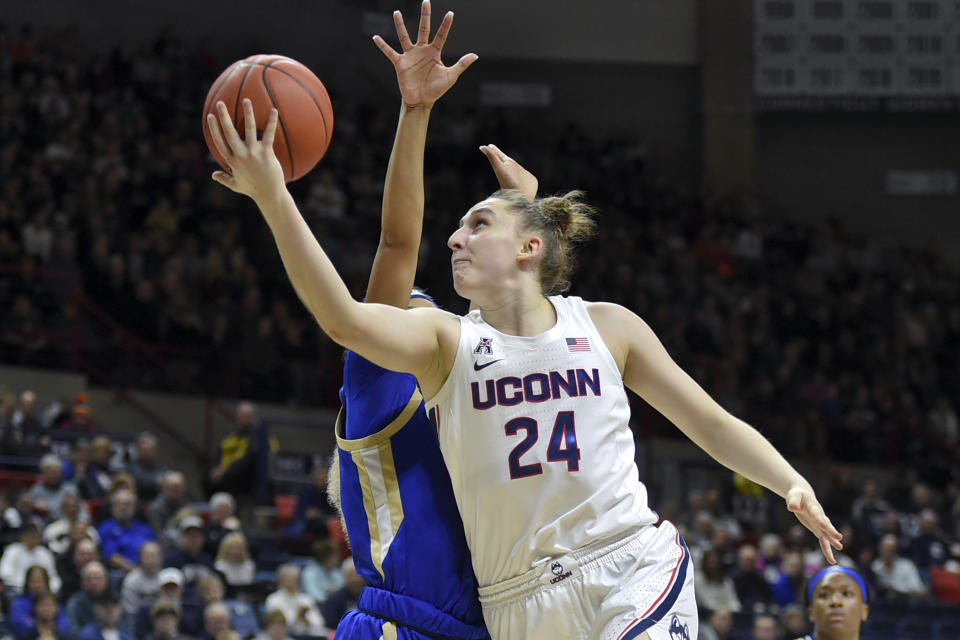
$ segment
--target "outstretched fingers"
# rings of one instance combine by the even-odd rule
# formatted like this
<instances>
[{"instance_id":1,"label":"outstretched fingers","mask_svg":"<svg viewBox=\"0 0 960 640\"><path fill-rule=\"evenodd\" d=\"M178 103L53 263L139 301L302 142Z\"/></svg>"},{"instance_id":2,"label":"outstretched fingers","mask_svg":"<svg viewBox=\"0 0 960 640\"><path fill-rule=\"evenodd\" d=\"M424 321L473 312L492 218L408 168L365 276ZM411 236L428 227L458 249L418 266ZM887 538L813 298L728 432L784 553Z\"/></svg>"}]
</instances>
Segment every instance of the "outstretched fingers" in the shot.
<instances>
[{"instance_id":1,"label":"outstretched fingers","mask_svg":"<svg viewBox=\"0 0 960 640\"><path fill-rule=\"evenodd\" d=\"M272 108L265 127L262 139L263 146L268 149L272 149L278 124L279 114L277 108Z\"/></svg>"},{"instance_id":2,"label":"outstretched fingers","mask_svg":"<svg viewBox=\"0 0 960 640\"><path fill-rule=\"evenodd\" d=\"M248 146L256 143L257 139L256 121L251 99L244 98L242 102L244 117L244 127L245 131L244 140Z\"/></svg>"},{"instance_id":3,"label":"outstretched fingers","mask_svg":"<svg viewBox=\"0 0 960 640\"><path fill-rule=\"evenodd\" d=\"M432 43L430 44L439 51L441 51L445 43L451 28L454 16L453 11L448 11L444 16Z\"/></svg>"},{"instance_id":4,"label":"outstretched fingers","mask_svg":"<svg viewBox=\"0 0 960 640\"><path fill-rule=\"evenodd\" d=\"M458 77L479 58L476 53L468 53L461 57L453 67L454 72L457 78Z\"/></svg>"},{"instance_id":5,"label":"outstretched fingers","mask_svg":"<svg viewBox=\"0 0 960 640\"><path fill-rule=\"evenodd\" d=\"M429 0L423 0L421 7L421 12L418 33L418 38L416 44L428 44L429 42L431 15L431 5Z\"/></svg>"},{"instance_id":6,"label":"outstretched fingers","mask_svg":"<svg viewBox=\"0 0 960 640\"><path fill-rule=\"evenodd\" d=\"M405 52L412 48L413 44L408 33L400 11L394 11L393 16L394 21L400 45L401 45L401 50Z\"/></svg>"},{"instance_id":7,"label":"outstretched fingers","mask_svg":"<svg viewBox=\"0 0 960 640\"><path fill-rule=\"evenodd\" d=\"M216 106L219 118L219 123L222 130L225 141L230 150L230 155L241 155L245 153L247 149L236 130L226 106L222 101L218 101Z\"/></svg>"},{"instance_id":8,"label":"outstretched fingers","mask_svg":"<svg viewBox=\"0 0 960 640\"><path fill-rule=\"evenodd\" d=\"M220 155L228 165L233 154L229 147L224 139L219 122L214 114L211 113L207 115L207 126L210 132L214 146Z\"/></svg>"},{"instance_id":9,"label":"outstretched fingers","mask_svg":"<svg viewBox=\"0 0 960 640\"><path fill-rule=\"evenodd\" d=\"M396 52L380 35L375 35L373 38L373 42L378 48L388 59L391 63L395 64L400 57L400 53Z\"/></svg>"}]
</instances>

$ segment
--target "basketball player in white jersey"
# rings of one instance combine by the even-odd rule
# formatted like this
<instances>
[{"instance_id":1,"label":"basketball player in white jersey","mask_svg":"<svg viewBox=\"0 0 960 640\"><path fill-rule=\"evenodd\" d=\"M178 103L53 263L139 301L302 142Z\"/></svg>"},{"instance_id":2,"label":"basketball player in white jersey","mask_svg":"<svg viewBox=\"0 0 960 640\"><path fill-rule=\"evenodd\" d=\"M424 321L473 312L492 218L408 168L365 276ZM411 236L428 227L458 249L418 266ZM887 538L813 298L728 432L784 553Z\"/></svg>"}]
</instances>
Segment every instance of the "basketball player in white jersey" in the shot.
<instances>
[{"instance_id":1,"label":"basketball player in white jersey","mask_svg":"<svg viewBox=\"0 0 960 640\"><path fill-rule=\"evenodd\" d=\"M624 386L632 389L682 429L695 442L724 465L784 496L788 508L817 536L827 560L834 562L832 548L841 549L840 535L826 517L810 486L757 431L725 411L675 364L644 320L621 306L550 295L565 289L572 264L572 244L592 231L591 210L576 193L531 202L517 192L501 191L471 207L449 239L455 289L476 309L463 318L435 309L402 309L354 301L299 212L284 183L282 170L272 150L278 115L274 109L258 141L252 106L245 100L246 142L239 136L222 102L208 119L212 137L231 170L214 172L214 180L254 199L274 235L290 279L305 305L332 339L384 368L415 374L433 415L470 547L488 629L495 640L570 638L692 640L698 635L690 556L672 523L657 526L638 477Z\"/></svg>"}]
</instances>

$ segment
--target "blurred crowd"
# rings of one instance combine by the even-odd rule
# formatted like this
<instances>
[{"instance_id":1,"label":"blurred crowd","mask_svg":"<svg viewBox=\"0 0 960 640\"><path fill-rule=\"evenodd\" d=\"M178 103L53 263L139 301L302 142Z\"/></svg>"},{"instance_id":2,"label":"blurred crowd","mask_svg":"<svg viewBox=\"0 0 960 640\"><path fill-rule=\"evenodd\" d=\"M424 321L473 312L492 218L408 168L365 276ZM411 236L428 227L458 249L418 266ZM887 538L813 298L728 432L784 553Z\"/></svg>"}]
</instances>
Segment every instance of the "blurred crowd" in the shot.
<instances>
[{"instance_id":1,"label":"blurred crowd","mask_svg":"<svg viewBox=\"0 0 960 640\"><path fill-rule=\"evenodd\" d=\"M47 411L31 391L20 392L13 415L0 422L5 456L0 472L4 485L0 502L0 638L55 638L84 640L146 638L169 640L177 638L282 640L287 637L326 638L345 612L354 606L364 582L353 567L336 515L326 495L326 468L318 467L313 484L301 490L291 520L265 529L257 523L253 506L259 503L258 485L263 479L258 460L270 450L253 404L241 401L234 417L235 431L224 438L200 496L190 495L184 472L159 464L157 437L145 431L128 443L120 442L89 420L72 418L89 413L78 396L72 406ZM28 483L23 472L13 477L3 471L13 463L34 459L40 454L33 485ZM54 443L70 443L63 457L50 452ZM26 431L39 436L29 441L21 437Z\"/></svg>"},{"instance_id":2,"label":"blurred crowd","mask_svg":"<svg viewBox=\"0 0 960 640\"><path fill-rule=\"evenodd\" d=\"M583 248L571 294L623 303L645 318L681 365L727 408L757 427L787 456L897 467L897 481L885 487L838 472L826 503L848 535L841 561L864 572L880 599L934 599L937 575L956 570L960 498L960 397L960 280L955 267L936 254L885 245L847 231L839 220L818 225L774 219L759 208L685 197L654 174L644 144L627 136L605 139L536 110L497 111L441 105L433 117L426 159L427 205L419 284L453 312L466 310L451 288L446 239L462 212L497 186L476 145L495 142L537 174L544 193L580 188L602 212L598 237ZM8 311L0 323L0 358L6 363L81 369L95 382L170 387L170 375L209 394L336 407L342 363L340 349L317 330L289 287L269 232L250 203L214 183L200 128L200 109L210 82L229 62L164 35L132 52L84 55L58 34L0 28L0 301ZM313 631L335 626L297 564L262 562L231 497L257 491L222 487L229 465L207 477L207 494L194 504L183 497L183 475L144 464L157 441L146 433L120 467L102 459L111 446L79 401L56 426L81 432L70 456L56 459L22 409L36 401L21 394L3 399L3 444L43 457L37 486L4 495L2 576L9 626L18 637L56 637L48 631L108 623L140 637L221 637L224 618L240 635ZM684 528L698 567L697 594L711 621L746 611L790 635L804 626L802 585L822 561L808 535L738 518L737 507L713 494L692 498ZM356 102L345 87L329 86L337 115L333 144L319 168L291 187L305 216L354 293L361 297L378 238L382 186L398 101ZM298 532L325 544L310 566L344 590L357 585L328 536L316 505L302 509ZM252 612L257 627L236 628L251 584L278 583L277 608ZM634 425L645 435L674 433L659 416L634 397ZM129 360L135 352L152 364Z\"/></svg>"}]
</instances>

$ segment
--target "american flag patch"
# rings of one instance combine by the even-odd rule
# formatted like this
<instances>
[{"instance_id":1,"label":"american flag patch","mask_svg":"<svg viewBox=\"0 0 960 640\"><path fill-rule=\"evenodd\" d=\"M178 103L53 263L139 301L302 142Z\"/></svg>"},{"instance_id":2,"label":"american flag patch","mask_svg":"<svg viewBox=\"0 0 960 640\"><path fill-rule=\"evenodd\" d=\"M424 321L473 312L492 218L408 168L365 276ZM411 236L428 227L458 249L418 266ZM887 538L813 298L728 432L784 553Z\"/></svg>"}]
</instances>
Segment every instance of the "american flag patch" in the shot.
<instances>
[{"instance_id":1,"label":"american flag patch","mask_svg":"<svg viewBox=\"0 0 960 640\"><path fill-rule=\"evenodd\" d=\"M585 337L581 337L577 338L566 338L566 341L568 352L572 352L591 351L589 340Z\"/></svg>"}]
</instances>

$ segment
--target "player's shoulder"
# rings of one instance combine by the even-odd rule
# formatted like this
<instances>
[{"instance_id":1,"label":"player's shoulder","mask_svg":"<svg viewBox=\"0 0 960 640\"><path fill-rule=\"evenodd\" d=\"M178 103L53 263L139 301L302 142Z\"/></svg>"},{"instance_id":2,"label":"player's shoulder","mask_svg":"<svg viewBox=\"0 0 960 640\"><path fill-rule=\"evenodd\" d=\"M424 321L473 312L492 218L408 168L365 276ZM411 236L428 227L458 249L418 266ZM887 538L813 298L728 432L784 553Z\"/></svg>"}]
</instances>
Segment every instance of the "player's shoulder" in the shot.
<instances>
[{"instance_id":1,"label":"player's shoulder","mask_svg":"<svg viewBox=\"0 0 960 640\"><path fill-rule=\"evenodd\" d=\"M596 302L583 300L583 304L585 308L594 322L599 328L601 323L618 323L623 321L628 318L639 318L636 314L622 305L616 303L600 301Z\"/></svg>"}]
</instances>

